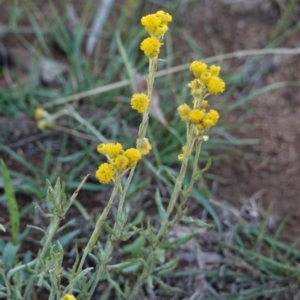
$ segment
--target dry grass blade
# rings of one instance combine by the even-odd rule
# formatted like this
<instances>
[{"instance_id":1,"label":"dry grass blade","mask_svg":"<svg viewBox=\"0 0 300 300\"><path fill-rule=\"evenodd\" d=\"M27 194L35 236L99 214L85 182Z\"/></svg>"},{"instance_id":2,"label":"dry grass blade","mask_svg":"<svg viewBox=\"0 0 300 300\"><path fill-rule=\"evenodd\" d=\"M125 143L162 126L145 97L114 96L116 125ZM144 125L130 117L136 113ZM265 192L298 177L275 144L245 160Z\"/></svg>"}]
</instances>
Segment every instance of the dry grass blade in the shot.
<instances>
[{"instance_id":1,"label":"dry grass blade","mask_svg":"<svg viewBox=\"0 0 300 300\"><path fill-rule=\"evenodd\" d=\"M99 5L97 12L95 16L91 30L90 35L88 38L86 46L86 55L91 56L94 50L95 44L96 46L97 39L101 32L103 25L106 21L111 7L114 1L115 0L102 0L101 5Z\"/></svg>"},{"instance_id":2,"label":"dry grass blade","mask_svg":"<svg viewBox=\"0 0 300 300\"><path fill-rule=\"evenodd\" d=\"M300 54L300 48L291 49L289 48L277 48L275 49L253 49L249 50L237 51L225 54L216 55L202 60L207 63L212 63L220 61L237 57L251 56L260 55L271 55L275 54L290 55L296 55ZM79 100L83 98L89 97L123 87L131 85L129 80L124 80L115 83L99 87L78 93L58 99L52 100L48 102L43 105L44 108L48 108L57 105L61 105L70 102ZM182 71L183 71L189 68L190 64L183 64L178 66L159 71L157 72L155 77L161 77Z\"/></svg>"}]
</instances>

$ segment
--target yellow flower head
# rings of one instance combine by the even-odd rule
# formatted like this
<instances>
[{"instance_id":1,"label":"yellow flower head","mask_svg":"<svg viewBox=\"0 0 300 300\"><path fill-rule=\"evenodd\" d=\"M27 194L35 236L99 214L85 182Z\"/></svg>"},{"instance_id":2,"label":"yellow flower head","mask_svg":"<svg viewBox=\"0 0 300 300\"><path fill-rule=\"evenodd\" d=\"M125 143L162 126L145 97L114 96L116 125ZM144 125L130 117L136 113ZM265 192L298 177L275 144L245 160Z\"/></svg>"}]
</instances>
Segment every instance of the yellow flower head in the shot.
<instances>
[{"instance_id":1,"label":"yellow flower head","mask_svg":"<svg viewBox=\"0 0 300 300\"><path fill-rule=\"evenodd\" d=\"M186 146L182 146L182 149L183 155L186 151Z\"/></svg>"},{"instance_id":2,"label":"yellow flower head","mask_svg":"<svg viewBox=\"0 0 300 300\"><path fill-rule=\"evenodd\" d=\"M131 149L127 149L124 153L124 155L128 158L129 162L128 163L128 167L130 167L135 166L139 159L141 159L141 154L139 150L138 152L138 150L134 148L129 148Z\"/></svg>"},{"instance_id":3,"label":"yellow flower head","mask_svg":"<svg viewBox=\"0 0 300 300\"><path fill-rule=\"evenodd\" d=\"M169 14L163 11L157 11L155 15L160 19L161 23L161 25L167 25L168 23L172 21L172 16Z\"/></svg>"},{"instance_id":4,"label":"yellow flower head","mask_svg":"<svg viewBox=\"0 0 300 300\"><path fill-rule=\"evenodd\" d=\"M182 162L184 158L184 154L182 153L178 155L177 158L180 162Z\"/></svg>"},{"instance_id":5,"label":"yellow flower head","mask_svg":"<svg viewBox=\"0 0 300 300\"><path fill-rule=\"evenodd\" d=\"M43 130L48 129L54 128L53 127L54 124L41 119L42 120L38 120L36 126L37 124L37 128L43 131Z\"/></svg>"},{"instance_id":6,"label":"yellow flower head","mask_svg":"<svg viewBox=\"0 0 300 300\"><path fill-rule=\"evenodd\" d=\"M140 152L142 156L149 154L150 150L151 152L152 147L148 139L147 138L143 138L143 139L137 141L137 148Z\"/></svg>"},{"instance_id":7,"label":"yellow flower head","mask_svg":"<svg viewBox=\"0 0 300 300\"><path fill-rule=\"evenodd\" d=\"M157 15L153 14L149 14L149 15L142 17L141 22L141 23L145 28L145 29L150 35L155 34L156 29L161 25L161 21L159 17Z\"/></svg>"},{"instance_id":8,"label":"yellow flower head","mask_svg":"<svg viewBox=\"0 0 300 300\"><path fill-rule=\"evenodd\" d=\"M150 100L147 95L142 93L143 94L134 94L131 99L131 106L132 108L140 113L144 113L148 108L150 101Z\"/></svg>"},{"instance_id":9,"label":"yellow flower head","mask_svg":"<svg viewBox=\"0 0 300 300\"><path fill-rule=\"evenodd\" d=\"M204 112L201 110L197 109L193 109L193 111L192 109L189 115L190 120L194 123L196 124L200 123L201 119L202 120L204 116Z\"/></svg>"},{"instance_id":10,"label":"yellow flower head","mask_svg":"<svg viewBox=\"0 0 300 300\"><path fill-rule=\"evenodd\" d=\"M220 66L212 65L209 70L212 76L219 76L219 75L221 68Z\"/></svg>"},{"instance_id":11,"label":"yellow flower head","mask_svg":"<svg viewBox=\"0 0 300 300\"><path fill-rule=\"evenodd\" d=\"M207 83L207 88L209 93L212 94L216 94L224 92L225 88L225 82L220 78L216 76L211 76L210 80Z\"/></svg>"},{"instance_id":12,"label":"yellow flower head","mask_svg":"<svg viewBox=\"0 0 300 300\"><path fill-rule=\"evenodd\" d=\"M200 79L202 73L206 71L207 69L207 65L204 63L199 61L196 61L192 62L190 66L190 70L193 71L195 77L199 79Z\"/></svg>"},{"instance_id":13,"label":"yellow flower head","mask_svg":"<svg viewBox=\"0 0 300 300\"><path fill-rule=\"evenodd\" d=\"M215 125L217 122L219 118L219 113L215 110L210 110L204 117L201 123L204 127L205 128L209 128Z\"/></svg>"},{"instance_id":14,"label":"yellow flower head","mask_svg":"<svg viewBox=\"0 0 300 300\"><path fill-rule=\"evenodd\" d=\"M44 118L48 116L49 114L46 110L40 107L39 107L35 109L34 116L36 120L39 120Z\"/></svg>"},{"instance_id":15,"label":"yellow flower head","mask_svg":"<svg viewBox=\"0 0 300 300\"><path fill-rule=\"evenodd\" d=\"M122 145L119 143L108 143L107 145L106 143L105 150L107 154L110 158L114 158L120 154L121 152L122 154Z\"/></svg>"},{"instance_id":16,"label":"yellow flower head","mask_svg":"<svg viewBox=\"0 0 300 300\"><path fill-rule=\"evenodd\" d=\"M77 299L73 296L75 295L69 294L67 294L65 295L64 296L62 299L63 300L75 300Z\"/></svg>"},{"instance_id":17,"label":"yellow flower head","mask_svg":"<svg viewBox=\"0 0 300 300\"><path fill-rule=\"evenodd\" d=\"M167 31L168 30L168 26L166 25L161 25L157 27L154 33L155 36L159 38L162 38Z\"/></svg>"},{"instance_id":18,"label":"yellow flower head","mask_svg":"<svg viewBox=\"0 0 300 300\"><path fill-rule=\"evenodd\" d=\"M126 169L127 166L129 161L127 157L124 155L120 155L116 157L113 163L113 165L117 170L121 171L125 169Z\"/></svg>"},{"instance_id":19,"label":"yellow flower head","mask_svg":"<svg viewBox=\"0 0 300 300\"><path fill-rule=\"evenodd\" d=\"M97 152L103 155L106 155L107 154L105 148L106 145L103 143L102 143L98 145L97 148Z\"/></svg>"},{"instance_id":20,"label":"yellow flower head","mask_svg":"<svg viewBox=\"0 0 300 300\"><path fill-rule=\"evenodd\" d=\"M110 143L104 144L102 143L97 146L97 150L100 154L107 155L111 158L113 159L114 158L120 154L121 154L123 149L122 150L122 145L119 143Z\"/></svg>"},{"instance_id":21,"label":"yellow flower head","mask_svg":"<svg viewBox=\"0 0 300 300\"><path fill-rule=\"evenodd\" d=\"M107 163L104 163L100 165L95 174L96 178L98 179L100 183L107 184L113 179L114 174L114 170L112 165Z\"/></svg>"},{"instance_id":22,"label":"yellow flower head","mask_svg":"<svg viewBox=\"0 0 300 300\"><path fill-rule=\"evenodd\" d=\"M183 122L188 122L189 120L189 116L191 109L189 105L188 107L188 105L184 103L184 104L179 105L177 109L178 113L180 117Z\"/></svg>"},{"instance_id":23,"label":"yellow flower head","mask_svg":"<svg viewBox=\"0 0 300 300\"><path fill-rule=\"evenodd\" d=\"M211 76L212 76L210 72L206 71L202 73L200 77L201 80L205 83L206 83L210 80Z\"/></svg>"},{"instance_id":24,"label":"yellow flower head","mask_svg":"<svg viewBox=\"0 0 300 300\"><path fill-rule=\"evenodd\" d=\"M154 36L160 39L162 38L168 29L167 23L171 22L172 18L169 14L163 11L159 11L155 14L150 14L145 16L141 18L141 23L145 28L146 31L152 36Z\"/></svg>"},{"instance_id":25,"label":"yellow flower head","mask_svg":"<svg viewBox=\"0 0 300 300\"><path fill-rule=\"evenodd\" d=\"M208 118L204 118L202 122L202 126L207 129L210 128L215 125L215 123L212 119Z\"/></svg>"},{"instance_id":26,"label":"yellow flower head","mask_svg":"<svg viewBox=\"0 0 300 300\"><path fill-rule=\"evenodd\" d=\"M219 113L215 110L210 110L206 115L206 117L208 117L215 121L218 121L219 117Z\"/></svg>"},{"instance_id":27,"label":"yellow flower head","mask_svg":"<svg viewBox=\"0 0 300 300\"><path fill-rule=\"evenodd\" d=\"M160 51L160 46L163 44L155 37L149 37L145 39L141 42L140 49L143 51L148 58L152 58L157 57Z\"/></svg>"}]
</instances>

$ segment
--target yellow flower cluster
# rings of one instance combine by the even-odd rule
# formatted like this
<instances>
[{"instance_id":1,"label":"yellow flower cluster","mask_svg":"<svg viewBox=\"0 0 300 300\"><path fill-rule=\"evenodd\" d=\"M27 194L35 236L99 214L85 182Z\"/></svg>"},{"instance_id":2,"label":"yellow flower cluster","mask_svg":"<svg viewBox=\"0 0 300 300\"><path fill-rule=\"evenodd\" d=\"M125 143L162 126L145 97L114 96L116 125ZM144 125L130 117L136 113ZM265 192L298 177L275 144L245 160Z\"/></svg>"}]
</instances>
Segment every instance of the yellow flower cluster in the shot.
<instances>
[{"instance_id":1,"label":"yellow flower cluster","mask_svg":"<svg viewBox=\"0 0 300 300\"><path fill-rule=\"evenodd\" d=\"M150 100L147 95L142 93L143 94L134 94L131 99L131 106L132 108L140 113L144 113L148 108L149 106Z\"/></svg>"},{"instance_id":2,"label":"yellow flower cluster","mask_svg":"<svg viewBox=\"0 0 300 300\"><path fill-rule=\"evenodd\" d=\"M160 39L165 34L169 27L166 25L172 21L172 16L167 13L163 11L159 11L154 14L150 14L141 18L141 23L145 28L146 31L152 36L154 36Z\"/></svg>"},{"instance_id":3,"label":"yellow flower cluster","mask_svg":"<svg viewBox=\"0 0 300 300\"><path fill-rule=\"evenodd\" d=\"M102 143L97 146L97 150L100 154L108 156L111 159L113 159L119 155L123 153L123 149L121 144L119 143L108 143L106 144Z\"/></svg>"},{"instance_id":4,"label":"yellow flower cluster","mask_svg":"<svg viewBox=\"0 0 300 300\"><path fill-rule=\"evenodd\" d=\"M219 118L219 113L215 110L211 110L207 113L206 110L209 106L208 101L203 98L210 94L215 94L224 92L225 87L225 83L219 76L221 68L220 66L213 65L209 67L204 63L199 61L195 61L191 63L190 68L193 72L196 78L187 85L191 88L191 93L194 98L192 107L185 103L178 106L177 110L182 122L188 123L190 122L196 126L196 132L200 129L203 134L210 128L216 124Z\"/></svg>"},{"instance_id":5,"label":"yellow flower cluster","mask_svg":"<svg viewBox=\"0 0 300 300\"><path fill-rule=\"evenodd\" d=\"M34 119L35 117L37 127L41 130L50 129L53 127L53 122L52 120L50 121L51 118L49 113L44 109L40 107L38 107L37 109L36 107L34 114Z\"/></svg>"},{"instance_id":6,"label":"yellow flower cluster","mask_svg":"<svg viewBox=\"0 0 300 300\"><path fill-rule=\"evenodd\" d=\"M140 48L144 52L147 57L151 59L157 57L160 51L160 48L162 44L161 41L164 35L168 29L168 23L172 21L172 16L167 13L163 11L159 11L154 14L150 14L142 17L141 22L145 29L151 36L142 41Z\"/></svg>"},{"instance_id":7,"label":"yellow flower cluster","mask_svg":"<svg viewBox=\"0 0 300 300\"><path fill-rule=\"evenodd\" d=\"M225 83L219 76L219 75L221 68L220 66L213 65L208 68L206 64L202 62L198 61L193 61L190 66L190 70L193 71L194 75L196 78L196 80L192 81L189 85L192 91L192 95L196 94L195 93L195 92L199 92L199 87L200 89L201 85L205 88L208 93L212 95L220 93L223 93L225 89Z\"/></svg>"},{"instance_id":8,"label":"yellow flower cluster","mask_svg":"<svg viewBox=\"0 0 300 300\"><path fill-rule=\"evenodd\" d=\"M107 156L108 162L101 164L96 171L95 175L97 179L98 179L100 183L107 184L113 180L115 175L119 172L123 171L132 167L135 166L142 156L142 154L139 150L134 148L130 148L125 151L120 143L110 143L104 144L102 143L97 146L97 151L101 154Z\"/></svg>"},{"instance_id":9,"label":"yellow flower cluster","mask_svg":"<svg viewBox=\"0 0 300 300\"><path fill-rule=\"evenodd\" d=\"M186 104L181 104L177 109L179 115L182 121L188 123L186 122L191 122L196 125L199 130L203 130L208 129L215 125L219 119L219 115L217 111L215 110L211 110L207 113L205 113L205 109L204 108L198 109L193 109L189 106Z\"/></svg>"}]
</instances>

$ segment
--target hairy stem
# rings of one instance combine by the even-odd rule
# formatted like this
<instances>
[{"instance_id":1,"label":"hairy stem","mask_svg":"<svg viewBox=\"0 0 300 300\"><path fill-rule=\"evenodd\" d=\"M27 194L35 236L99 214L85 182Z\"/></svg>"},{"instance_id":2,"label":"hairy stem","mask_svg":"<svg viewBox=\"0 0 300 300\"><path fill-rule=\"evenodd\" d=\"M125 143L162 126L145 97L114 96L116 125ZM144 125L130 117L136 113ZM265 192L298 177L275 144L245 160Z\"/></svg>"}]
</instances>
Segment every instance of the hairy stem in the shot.
<instances>
[{"instance_id":1,"label":"hairy stem","mask_svg":"<svg viewBox=\"0 0 300 300\"><path fill-rule=\"evenodd\" d=\"M107 204L97 221L95 228L85 248L79 265L77 270L77 274L79 274L82 270L83 265L85 260L87 256L92 250L94 246L95 246L102 231L104 224L104 223L111 208L114 200L117 194L120 187L118 186L121 184L120 179L115 182L114 188L109 199Z\"/></svg>"}]
</instances>

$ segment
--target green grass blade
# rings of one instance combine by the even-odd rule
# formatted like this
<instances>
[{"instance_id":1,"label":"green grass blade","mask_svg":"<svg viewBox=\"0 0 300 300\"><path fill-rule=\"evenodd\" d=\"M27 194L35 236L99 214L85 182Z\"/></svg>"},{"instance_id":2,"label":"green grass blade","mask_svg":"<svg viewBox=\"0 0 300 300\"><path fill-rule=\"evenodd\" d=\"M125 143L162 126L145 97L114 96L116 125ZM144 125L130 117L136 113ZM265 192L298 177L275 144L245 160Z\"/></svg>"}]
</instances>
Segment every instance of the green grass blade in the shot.
<instances>
[{"instance_id":1,"label":"green grass blade","mask_svg":"<svg viewBox=\"0 0 300 300\"><path fill-rule=\"evenodd\" d=\"M12 240L15 245L17 244L20 226L20 219L18 205L15 196L12 184L10 178L8 170L3 160L1 159L2 172L4 185L4 189L7 200L8 208L10 216L11 227L12 229Z\"/></svg>"}]
</instances>

